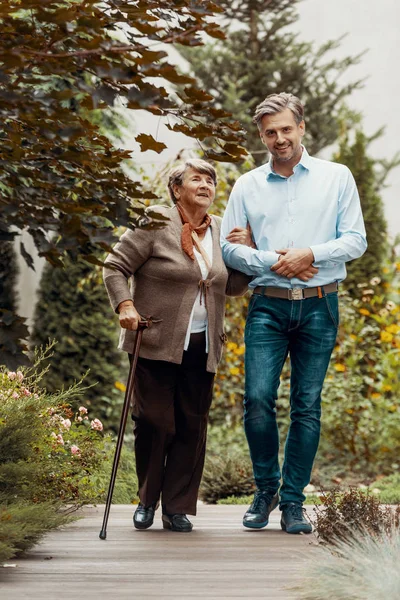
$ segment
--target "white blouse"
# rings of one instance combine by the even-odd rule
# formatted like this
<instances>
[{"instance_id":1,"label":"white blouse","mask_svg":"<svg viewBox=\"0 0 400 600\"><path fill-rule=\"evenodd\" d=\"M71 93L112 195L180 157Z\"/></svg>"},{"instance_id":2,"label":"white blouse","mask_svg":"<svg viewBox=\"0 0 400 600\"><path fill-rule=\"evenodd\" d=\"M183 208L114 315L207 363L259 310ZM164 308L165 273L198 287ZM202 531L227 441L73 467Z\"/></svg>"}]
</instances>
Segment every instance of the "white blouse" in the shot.
<instances>
[{"instance_id":1,"label":"white blouse","mask_svg":"<svg viewBox=\"0 0 400 600\"><path fill-rule=\"evenodd\" d=\"M191 333L197 333L206 331L206 352L208 352L208 319L204 296L201 300L201 292L199 290L193 306L186 335L184 350L187 350L190 342L190 337ZM208 227L204 238L201 242L202 246L208 257L210 265L212 265L213 257L213 243L211 231L211 227ZM207 279L209 271L205 262L202 256L194 245L194 253L200 268L203 281L206 277Z\"/></svg>"}]
</instances>

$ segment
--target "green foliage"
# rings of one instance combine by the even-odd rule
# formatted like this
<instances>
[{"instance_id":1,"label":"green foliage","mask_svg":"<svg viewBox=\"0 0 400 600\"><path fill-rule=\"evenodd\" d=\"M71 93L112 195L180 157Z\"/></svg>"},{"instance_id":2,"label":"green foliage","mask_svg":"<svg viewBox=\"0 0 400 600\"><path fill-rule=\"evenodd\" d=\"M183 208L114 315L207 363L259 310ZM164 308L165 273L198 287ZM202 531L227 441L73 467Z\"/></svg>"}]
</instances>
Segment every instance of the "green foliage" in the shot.
<instances>
[{"instance_id":1,"label":"green foliage","mask_svg":"<svg viewBox=\"0 0 400 600\"><path fill-rule=\"evenodd\" d=\"M368 153L368 146L370 141L360 129L356 129L354 140L350 140L350 133L346 127L345 121L343 121L338 151L334 155L333 160L348 166L354 176L359 193L367 234L368 248L365 254L360 258L347 264L348 273L344 285L353 295L358 293L357 284L366 282L381 273L384 263L388 256L387 223L384 214L384 206L380 193L391 170L400 164L399 156L395 156L391 161L373 160ZM378 132L373 138L379 137L383 132Z\"/></svg>"},{"instance_id":2,"label":"green foliage","mask_svg":"<svg viewBox=\"0 0 400 600\"><path fill-rule=\"evenodd\" d=\"M201 499L208 503L213 504L219 500L233 495L236 496L248 495L255 491L255 486L251 462L249 456L236 453L231 453L224 456L221 455L208 453L207 456L200 491L200 495Z\"/></svg>"},{"instance_id":3,"label":"green foliage","mask_svg":"<svg viewBox=\"0 0 400 600\"><path fill-rule=\"evenodd\" d=\"M9 311L16 311L16 292L15 287L18 274L18 270L16 256L12 242L0 242L0 309L5 309Z\"/></svg>"},{"instance_id":4,"label":"green foliage","mask_svg":"<svg viewBox=\"0 0 400 600\"><path fill-rule=\"evenodd\" d=\"M101 421L91 416L86 407L80 406L75 412L69 404L85 391L80 382L68 389L49 394L41 387L41 381L46 372L40 369L40 362L46 358L46 354L38 357L33 368L15 372L0 371L0 562L31 546L47 531L68 521L71 513L84 504L104 500L104 479L110 475L111 440L103 435ZM105 473L100 486L96 480L98 472Z\"/></svg>"},{"instance_id":5,"label":"green foliage","mask_svg":"<svg viewBox=\"0 0 400 600\"><path fill-rule=\"evenodd\" d=\"M302 568L303 575L301 584L296 588L296 599L301 600L319 600L327 598L331 600L398 600L400 590L400 573L398 567L400 556L400 528L393 526L389 531L373 535L355 534L354 539L338 542L332 551L328 548L320 548L317 555L314 554Z\"/></svg>"},{"instance_id":6,"label":"green foliage","mask_svg":"<svg viewBox=\"0 0 400 600\"><path fill-rule=\"evenodd\" d=\"M202 47L179 49L189 62L191 69L202 86L214 98L213 103L216 108L230 111L249 133L246 145L258 165L265 161L266 151L251 120L256 106L269 94L283 91L293 93L305 103L307 125L306 146L313 155L336 140L339 128L340 105L353 91L361 86L361 81L340 85L340 76L359 61L361 55L339 59L331 56L340 45L341 40L329 41L317 49L312 43L301 42L291 27L297 21L296 2L285 0L249 0L233 3L222 0L218 2L224 10L224 29L228 39L207 44Z\"/></svg>"},{"instance_id":7,"label":"green foliage","mask_svg":"<svg viewBox=\"0 0 400 600\"><path fill-rule=\"evenodd\" d=\"M51 368L44 378L44 384L50 392L69 386L83 377L88 370L84 384L91 387L85 391L85 403L106 421L107 426L116 429L118 424L123 400L123 392L125 388L121 381L125 379L128 372L126 353L117 350L119 328L117 320L109 304L108 298L102 279L100 270L79 259L75 262L66 258L64 269L54 269L49 264L44 268L38 293L38 301L36 306L32 339L33 343L41 346L54 339L56 343L51 360Z\"/></svg>"},{"instance_id":8,"label":"green foliage","mask_svg":"<svg viewBox=\"0 0 400 600\"><path fill-rule=\"evenodd\" d=\"M0 504L0 565L17 554L30 548L38 542L46 532L65 524L71 521L72 517L69 512L61 513L53 502L45 502L34 504L28 504L24 502L18 501L10 504Z\"/></svg>"},{"instance_id":9,"label":"green foliage","mask_svg":"<svg viewBox=\"0 0 400 600\"><path fill-rule=\"evenodd\" d=\"M86 261L97 264L96 250L110 250L114 237L114 227L121 225L133 228L144 214L143 200L154 196L144 191L139 181L131 181L120 165L132 156L129 151L117 150L103 133L104 121L90 112L120 105L131 110L143 110L168 119L168 127L207 142L212 139L212 156L217 160L236 161L246 152L238 144L241 138L240 126L208 105L208 95L197 87L194 78L181 75L169 61L162 44L201 45L200 32L220 38L222 34L211 18L221 10L211 2L184 0L180 2L144 0L137 4L122 0L105 0L99 3L88 0L32 0L25 4L17 0L3 0L0 6L0 157L2 168L0 178L0 240L11 241L25 229L30 233L40 256L44 256L51 264L60 266L65 254L76 257L79 252ZM17 341L27 334L22 324L3 314L0 319L1 338L0 359L11 368L26 361L22 352L27 349ZM179 97L170 93L163 85L186 84ZM28 264L33 267L33 260L21 243L21 252ZM160 151L156 140L150 139L147 147Z\"/></svg>"},{"instance_id":10,"label":"green foliage","mask_svg":"<svg viewBox=\"0 0 400 600\"><path fill-rule=\"evenodd\" d=\"M380 502L386 504L400 504L400 472L396 472L386 477L382 477L370 485L370 489L373 493L377 494Z\"/></svg>"}]
</instances>

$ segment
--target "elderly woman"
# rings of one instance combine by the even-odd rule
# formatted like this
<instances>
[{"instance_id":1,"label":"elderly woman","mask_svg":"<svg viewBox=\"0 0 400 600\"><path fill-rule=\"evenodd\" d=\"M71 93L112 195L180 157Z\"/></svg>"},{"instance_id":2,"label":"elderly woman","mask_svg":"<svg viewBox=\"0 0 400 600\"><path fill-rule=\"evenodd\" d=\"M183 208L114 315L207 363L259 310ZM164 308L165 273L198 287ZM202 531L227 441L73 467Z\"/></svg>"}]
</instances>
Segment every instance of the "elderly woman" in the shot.
<instances>
[{"instance_id":1,"label":"elderly woman","mask_svg":"<svg viewBox=\"0 0 400 600\"><path fill-rule=\"evenodd\" d=\"M152 525L155 511L161 499L163 528L186 533L193 529L186 514L194 515L205 455L207 419L212 397L213 382L225 338L223 326L225 295L242 295L247 289L248 277L235 271L228 271L223 262L219 243L221 219L207 212L215 197L216 173L210 163L197 159L188 161L171 171L167 185L174 207L151 207L169 220L162 229L126 231L105 262L104 279L112 306L118 314L121 327L120 348L131 354L140 317L153 319L154 324L144 332L134 383L133 410L136 464L140 503L134 515L134 524L137 529L146 529ZM251 243L249 231L236 229L232 235L237 243ZM128 280L133 277L132 291L128 285Z\"/></svg>"}]
</instances>

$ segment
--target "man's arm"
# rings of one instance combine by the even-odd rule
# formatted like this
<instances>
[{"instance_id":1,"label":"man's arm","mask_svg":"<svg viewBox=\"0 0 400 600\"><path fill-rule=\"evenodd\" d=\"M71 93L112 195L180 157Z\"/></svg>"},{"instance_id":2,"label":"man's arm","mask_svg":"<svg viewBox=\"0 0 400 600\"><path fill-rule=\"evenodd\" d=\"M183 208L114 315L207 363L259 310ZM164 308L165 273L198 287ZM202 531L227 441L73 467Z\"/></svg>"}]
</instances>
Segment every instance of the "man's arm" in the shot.
<instances>
[{"instance_id":1,"label":"man's arm","mask_svg":"<svg viewBox=\"0 0 400 600\"><path fill-rule=\"evenodd\" d=\"M336 239L322 244L312 245L310 248L314 256L315 262L319 264L323 261L329 261L330 263L345 262L358 258L363 255L367 247L366 233L361 208L360 200L353 174L346 167L347 175L347 179L340 194L339 200Z\"/></svg>"},{"instance_id":2,"label":"man's arm","mask_svg":"<svg viewBox=\"0 0 400 600\"><path fill-rule=\"evenodd\" d=\"M241 244L231 243L226 238L234 228L246 228L248 223L248 219L246 214L242 189L242 183L240 178L233 187L224 215L221 228L221 244L223 259L227 266L252 276L260 276L266 273L270 268L278 259L278 253L270 251L263 251Z\"/></svg>"}]
</instances>

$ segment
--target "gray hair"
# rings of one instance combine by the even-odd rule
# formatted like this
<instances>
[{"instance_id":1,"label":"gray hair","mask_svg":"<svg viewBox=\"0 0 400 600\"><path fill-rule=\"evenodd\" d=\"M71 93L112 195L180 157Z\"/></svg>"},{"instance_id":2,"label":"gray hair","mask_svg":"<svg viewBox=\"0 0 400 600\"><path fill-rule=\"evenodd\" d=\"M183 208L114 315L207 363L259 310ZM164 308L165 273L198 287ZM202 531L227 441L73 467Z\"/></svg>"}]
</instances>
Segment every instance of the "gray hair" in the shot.
<instances>
[{"instance_id":1,"label":"gray hair","mask_svg":"<svg viewBox=\"0 0 400 600\"><path fill-rule=\"evenodd\" d=\"M184 175L187 169L191 168L200 173L209 175L213 179L215 186L217 183L217 176L214 167L209 163L201 159L189 159L170 170L168 178L168 190L173 203L177 202L173 189L175 185L182 186Z\"/></svg>"},{"instance_id":2,"label":"gray hair","mask_svg":"<svg viewBox=\"0 0 400 600\"><path fill-rule=\"evenodd\" d=\"M286 109L290 109L294 117L295 121L298 125L304 120L304 108L299 98L292 94L283 92L278 94L269 94L256 108L253 119L253 123L257 124L258 128L260 128L262 118L266 115L273 115L282 112Z\"/></svg>"}]
</instances>

